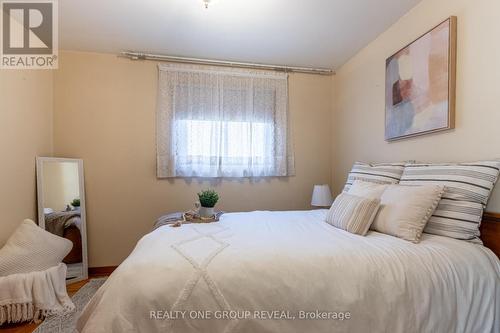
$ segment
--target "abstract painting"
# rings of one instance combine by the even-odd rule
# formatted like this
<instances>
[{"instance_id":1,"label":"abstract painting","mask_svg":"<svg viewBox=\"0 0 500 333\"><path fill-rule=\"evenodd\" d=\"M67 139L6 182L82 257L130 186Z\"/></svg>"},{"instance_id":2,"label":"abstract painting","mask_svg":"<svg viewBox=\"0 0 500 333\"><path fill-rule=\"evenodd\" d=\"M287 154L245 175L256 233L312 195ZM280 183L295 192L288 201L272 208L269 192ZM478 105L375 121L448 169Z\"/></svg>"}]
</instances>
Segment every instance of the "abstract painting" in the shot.
<instances>
[{"instance_id":1,"label":"abstract painting","mask_svg":"<svg viewBox=\"0 0 500 333\"><path fill-rule=\"evenodd\" d=\"M386 61L386 95L385 138L389 141L454 128L455 100L456 37L456 17L451 17L390 57Z\"/></svg>"}]
</instances>

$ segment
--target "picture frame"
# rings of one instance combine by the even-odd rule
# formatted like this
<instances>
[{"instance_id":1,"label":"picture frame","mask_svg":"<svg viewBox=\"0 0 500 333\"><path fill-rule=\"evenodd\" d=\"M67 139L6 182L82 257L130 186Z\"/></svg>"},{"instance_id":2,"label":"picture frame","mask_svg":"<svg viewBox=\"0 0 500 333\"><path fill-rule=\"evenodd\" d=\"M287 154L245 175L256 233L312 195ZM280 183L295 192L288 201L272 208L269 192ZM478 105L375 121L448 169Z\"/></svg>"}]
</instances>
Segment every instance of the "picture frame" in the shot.
<instances>
[{"instance_id":1,"label":"picture frame","mask_svg":"<svg viewBox=\"0 0 500 333\"><path fill-rule=\"evenodd\" d=\"M448 130L455 128L456 69L457 39L457 16L451 16L396 52L386 59L385 95L385 141L393 141Z\"/></svg>"}]
</instances>

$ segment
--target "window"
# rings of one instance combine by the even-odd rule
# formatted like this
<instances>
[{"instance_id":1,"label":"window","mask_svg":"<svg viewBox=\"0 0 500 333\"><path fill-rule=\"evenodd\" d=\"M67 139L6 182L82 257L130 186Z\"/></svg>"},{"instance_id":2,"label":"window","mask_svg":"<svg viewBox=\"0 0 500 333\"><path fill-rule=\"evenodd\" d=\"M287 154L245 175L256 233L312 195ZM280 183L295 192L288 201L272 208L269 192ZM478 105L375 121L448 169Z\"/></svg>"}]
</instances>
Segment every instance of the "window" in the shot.
<instances>
[{"instance_id":1,"label":"window","mask_svg":"<svg viewBox=\"0 0 500 333\"><path fill-rule=\"evenodd\" d=\"M192 158L222 156L240 161L241 165L245 159L252 158L263 161L266 154L271 154L271 146L266 146L265 137L272 135L273 128L271 124L234 121L224 121L190 120L183 120L179 121L177 130L185 133L179 142L179 146L186 145L183 148L187 157ZM220 143L225 142L232 143L227 145L218 145L212 148L212 142Z\"/></svg>"},{"instance_id":2,"label":"window","mask_svg":"<svg viewBox=\"0 0 500 333\"><path fill-rule=\"evenodd\" d=\"M290 148L291 142L288 129L287 90L287 75L269 72L236 71L232 69L201 70L188 67L161 65L159 69L159 83L157 121L157 138L158 152L157 161L158 177L244 177L287 176L293 174L293 155Z\"/></svg>"}]
</instances>

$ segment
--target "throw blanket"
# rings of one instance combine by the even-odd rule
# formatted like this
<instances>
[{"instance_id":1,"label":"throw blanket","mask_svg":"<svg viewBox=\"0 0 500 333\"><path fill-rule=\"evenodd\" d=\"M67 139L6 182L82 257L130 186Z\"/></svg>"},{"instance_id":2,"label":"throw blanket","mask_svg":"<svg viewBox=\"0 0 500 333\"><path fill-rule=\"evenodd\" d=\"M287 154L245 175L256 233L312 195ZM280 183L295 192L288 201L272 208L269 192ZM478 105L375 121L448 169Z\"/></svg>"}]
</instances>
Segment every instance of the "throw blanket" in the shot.
<instances>
[{"instance_id":1,"label":"throw blanket","mask_svg":"<svg viewBox=\"0 0 500 333\"><path fill-rule=\"evenodd\" d=\"M157 219L158 220L154 223L153 230L155 230L160 227L166 225L175 224L175 223L180 221L184 221L183 212L175 212L177 213L172 213L164 215Z\"/></svg>"},{"instance_id":2,"label":"throw blanket","mask_svg":"<svg viewBox=\"0 0 500 333\"><path fill-rule=\"evenodd\" d=\"M247 333L284 332L288 333L379 332L409 333L432 332L460 333L467 332L500 332L500 262L491 251L480 245L445 237L425 234L419 245L371 230L366 237L348 233L324 222L327 210L316 211L229 213L223 215L218 223L184 225L179 228L161 227L142 238L128 258L120 265L90 301L80 317L77 329L82 333L160 332Z\"/></svg>"},{"instance_id":3,"label":"throw blanket","mask_svg":"<svg viewBox=\"0 0 500 333\"><path fill-rule=\"evenodd\" d=\"M64 212L56 212L45 215L45 223L47 231L58 236L63 237L64 231L65 228L71 225L70 220L74 218L80 218L80 211L66 211Z\"/></svg>"},{"instance_id":4,"label":"throw blanket","mask_svg":"<svg viewBox=\"0 0 500 333\"><path fill-rule=\"evenodd\" d=\"M75 307L68 295L66 289L66 265L61 263L44 271L39 271L22 274L15 274L3 277L0 277L0 325L7 323L15 323L29 321L33 321L37 324L48 315L63 314L69 311L73 311Z\"/></svg>"},{"instance_id":5,"label":"throw blanket","mask_svg":"<svg viewBox=\"0 0 500 333\"><path fill-rule=\"evenodd\" d=\"M187 222L185 217L185 213L181 212L175 212L177 213L172 213L164 215L157 219L158 220L154 223L153 230L153 231L164 225L170 225L175 224L178 222L186 223L187 224L192 223L188 221ZM222 211L220 211L216 213L214 218L218 220L225 213Z\"/></svg>"}]
</instances>

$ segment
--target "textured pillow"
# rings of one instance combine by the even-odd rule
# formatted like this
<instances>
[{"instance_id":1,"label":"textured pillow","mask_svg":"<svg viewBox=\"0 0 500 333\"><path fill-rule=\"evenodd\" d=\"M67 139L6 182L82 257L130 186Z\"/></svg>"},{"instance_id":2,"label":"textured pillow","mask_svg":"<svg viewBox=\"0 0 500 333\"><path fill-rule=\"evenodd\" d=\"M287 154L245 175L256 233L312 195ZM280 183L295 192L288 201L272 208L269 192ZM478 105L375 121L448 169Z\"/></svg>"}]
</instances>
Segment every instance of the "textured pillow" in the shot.
<instances>
[{"instance_id":1,"label":"textured pillow","mask_svg":"<svg viewBox=\"0 0 500 333\"><path fill-rule=\"evenodd\" d=\"M333 226L347 231L354 234L365 235L369 229L378 210L380 205L380 199L375 199L365 198L345 193L341 193L335 200L327 214L326 221Z\"/></svg>"},{"instance_id":2,"label":"textured pillow","mask_svg":"<svg viewBox=\"0 0 500 333\"><path fill-rule=\"evenodd\" d=\"M479 234L479 228L483 212L499 174L500 166L500 161L483 161L483 162L448 164L407 164L401 179L401 184L412 185L435 184L446 185L441 201L423 232L460 239L474 241L480 243Z\"/></svg>"},{"instance_id":3,"label":"textured pillow","mask_svg":"<svg viewBox=\"0 0 500 333\"><path fill-rule=\"evenodd\" d=\"M380 199L383 193L388 185L369 182L359 180L355 180L347 192L349 194L358 196L366 198Z\"/></svg>"},{"instance_id":4,"label":"textured pillow","mask_svg":"<svg viewBox=\"0 0 500 333\"><path fill-rule=\"evenodd\" d=\"M31 220L24 220L21 224L10 237L4 247L0 249L0 276L5 276L20 273L26 273L36 271L42 271L54 266L57 266L69 252L73 246L71 241L52 234L39 227Z\"/></svg>"},{"instance_id":5,"label":"textured pillow","mask_svg":"<svg viewBox=\"0 0 500 333\"><path fill-rule=\"evenodd\" d=\"M379 183L380 184L395 184L399 183L402 174L404 169L405 163L392 163L370 164L356 162L353 167L348 176L346 184L343 191L347 192L355 180L359 180Z\"/></svg>"},{"instance_id":6,"label":"textured pillow","mask_svg":"<svg viewBox=\"0 0 500 333\"><path fill-rule=\"evenodd\" d=\"M388 185L381 197L381 206L377 215L371 227L371 229L407 240L416 243L418 243L425 226L436 208L440 200L444 190L444 186L440 185L410 186L398 185Z\"/></svg>"}]
</instances>

